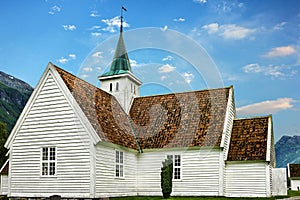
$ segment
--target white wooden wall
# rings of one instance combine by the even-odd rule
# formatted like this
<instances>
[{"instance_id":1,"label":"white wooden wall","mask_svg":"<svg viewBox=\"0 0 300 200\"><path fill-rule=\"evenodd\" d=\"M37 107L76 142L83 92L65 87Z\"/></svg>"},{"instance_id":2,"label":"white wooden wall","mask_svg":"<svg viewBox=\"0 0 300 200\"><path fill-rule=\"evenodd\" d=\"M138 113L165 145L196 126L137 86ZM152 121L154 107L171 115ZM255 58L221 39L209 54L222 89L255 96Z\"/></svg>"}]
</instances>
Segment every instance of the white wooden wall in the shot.
<instances>
[{"instance_id":1,"label":"white wooden wall","mask_svg":"<svg viewBox=\"0 0 300 200\"><path fill-rule=\"evenodd\" d=\"M1 175L0 178L0 195L7 195L8 189L8 176L6 175Z\"/></svg>"},{"instance_id":2,"label":"white wooden wall","mask_svg":"<svg viewBox=\"0 0 300 200\"><path fill-rule=\"evenodd\" d=\"M106 197L123 196L136 196L137 194L137 161L136 152L132 150L128 151L128 149L124 148L120 148L120 146L106 144L99 142L96 147L96 198ZM115 168L116 158L115 151L118 150L124 152L124 178L115 177Z\"/></svg>"},{"instance_id":3,"label":"white wooden wall","mask_svg":"<svg viewBox=\"0 0 300 200\"><path fill-rule=\"evenodd\" d=\"M48 197L52 195L60 195L64 197L79 197L86 198L91 197L91 174L90 169L91 163L90 154L91 141L83 126L80 122L66 97L61 91L60 87L57 84L52 73L48 73L45 78L46 82L41 82L40 88L32 106L24 119L11 147L10 158L10 196L37 197ZM57 155L57 175L53 177L41 177L41 147L56 147Z\"/></svg>"},{"instance_id":4,"label":"white wooden wall","mask_svg":"<svg viewBox=\"0 0 300 200\"><path fill-rule=\"evenodd\" d=\"M298 190L298 186L300 191L300 180L298 180L292 179L291 182L291 190L299 191Z\"/></svg>"},{"instance_id":5,"label":"white wooden wall","mask_svg":"<svg viewBox=\"0 0 300 200\"><path fill-rule=\"evenodd\" d=\"M270 196L270 180L269 165L266 164L266 162L252 162L243 161L239 162L226 162L225 181L225 196L230 197L266 197Z\"/></svg>"},{"instance_id":6,"label":"white wooden wall","mask_svg":"<svg viewBox=\"0 0 300 200\"><path fill-rule=\"evenodd\" d=\"M222 175L220 172L220 160L222 159L222 155L219 149L199 149L201 150L171 151L158 151L146 152L140 155L138 162L138 195L162 195L161 190L161 185L160 176L162 164L168 154L181 154L182 170L182 176L181 180L173 180L173 191L171 195L182 196L200 196L204 195L215 196L219 195L219 180Z\"/></svg>"}]
</instances>

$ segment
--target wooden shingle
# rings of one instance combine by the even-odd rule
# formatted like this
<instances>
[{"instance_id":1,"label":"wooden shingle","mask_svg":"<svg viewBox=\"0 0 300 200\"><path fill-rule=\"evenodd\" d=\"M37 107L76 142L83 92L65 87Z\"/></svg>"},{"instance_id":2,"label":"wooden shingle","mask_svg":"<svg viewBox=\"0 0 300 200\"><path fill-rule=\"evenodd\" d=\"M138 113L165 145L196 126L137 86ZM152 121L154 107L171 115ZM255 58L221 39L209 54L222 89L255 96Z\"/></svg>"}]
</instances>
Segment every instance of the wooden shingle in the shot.
<instances>
[{"instance_id":1,"label":"wooden shingle","mask_svg":"<svg viewBox=\"0 0 300 200\"><path fill-rule=\"evenodd\" d=\"M300 164L289 164L290 179L291 178L300 178Z\"/></svg>"},{"instance_id":2,"label":"wooden shingle","mask_svg":"<svg viewBox=\"0 0 300 200\"><path fill-rule=\"evenodd\" d=\"M170 147L182 147L205 146L220 146L228 101L229 91L230 88L221 88L223 89L218 89L198 91L161 95L135 98L130 111L130 115L132 119L134 129L140 145L142 149L146 149Z\"/></svg>"},{"instance_id":3,"label":"wooden shingle","mask_svg":"<svg viewBox=\"0 0 300 200\"><path fill-rule=\"evenodd\" d=\"M229 151L227 161L234 161L257 160L266 160L267 153L268 121L269 117L258 117L260 118L238 119L234 120L231 136Z\"/></svg>"}]
</instances>

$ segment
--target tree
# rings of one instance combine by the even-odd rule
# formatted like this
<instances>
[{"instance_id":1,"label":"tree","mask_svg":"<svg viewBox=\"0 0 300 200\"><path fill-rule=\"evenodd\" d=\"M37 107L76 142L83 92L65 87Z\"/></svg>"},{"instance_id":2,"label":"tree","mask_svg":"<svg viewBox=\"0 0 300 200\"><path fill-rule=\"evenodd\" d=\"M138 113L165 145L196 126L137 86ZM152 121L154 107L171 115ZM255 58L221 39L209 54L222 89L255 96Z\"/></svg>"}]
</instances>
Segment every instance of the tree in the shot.
<instances>
[{"instance_id":1,"label":"tree","mask_svg":"<svg viewBox=\"0 0 300 200\"><path fill-rule=\"evenodd\" d=\"M164 198L166 199L170 197L172 191L172 187L173 169L173 159L170 157L169 157L164 161L163 162L163 167L161 169L161 187L163 195Z\"/></svg>"},{"instance_id":2,"label":"tree","mask_svg":"<svg viewBox=\"0 0 300 200\"><path fill-rule=\"evenodd\" d=\"M4 146L5 143L8 137L8 134L6 128L6 124L1 122L0 123L0 168L2 167L6 160L7 159L5 155L6 155L7 151L7 150Z\"/></svg>"}]
</instances>

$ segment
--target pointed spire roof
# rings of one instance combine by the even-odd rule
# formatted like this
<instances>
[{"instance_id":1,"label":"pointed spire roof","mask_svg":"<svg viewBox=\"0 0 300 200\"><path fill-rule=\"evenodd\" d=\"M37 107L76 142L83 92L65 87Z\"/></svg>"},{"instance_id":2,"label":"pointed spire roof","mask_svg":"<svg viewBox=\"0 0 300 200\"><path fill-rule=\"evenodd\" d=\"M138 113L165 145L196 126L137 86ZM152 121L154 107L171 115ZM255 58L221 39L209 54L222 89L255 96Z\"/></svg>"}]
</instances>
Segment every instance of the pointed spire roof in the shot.
<instances>
[{"instance_id":1,"label":"pointed spire roof","mask_svg":"<svg viewBox=\"0 0 300 200\"><path fill-rule=\"evenodd\" d=\"M109 71L101 75L101 77L105 76L109 76L123 74L130 72L132 72L128 55L126 49L123 37L123 17L121 14L120 36L119 34L119 37L118 42L114 56L111 66Z\"/></svg>"}]
</instances>

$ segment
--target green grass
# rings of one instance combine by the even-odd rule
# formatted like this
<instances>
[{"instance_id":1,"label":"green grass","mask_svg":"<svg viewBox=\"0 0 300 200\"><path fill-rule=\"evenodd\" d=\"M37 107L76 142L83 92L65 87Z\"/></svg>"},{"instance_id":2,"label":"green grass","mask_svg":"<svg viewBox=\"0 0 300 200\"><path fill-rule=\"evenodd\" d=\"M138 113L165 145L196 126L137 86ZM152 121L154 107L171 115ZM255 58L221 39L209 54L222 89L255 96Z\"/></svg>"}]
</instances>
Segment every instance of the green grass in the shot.
<instances>
[{"instance_id":1,"label":"green grass","mask_svg":"<svg viewBox=\"0 0 300 200\"><path fill-rule=\"evenodd\" d=\"M262 198L238 198L214 197L170 197L169 200L208 200L206 199L213 200L226 200L231 199L238 200L242 199L249 200L275 200L281 198L287 198L285 197L280 197ZM165 198L161 197L150 197L141 196L137 197L122 197L110 198L110 200L162 200ZM297 196L296 194L295 196Z\"/></svg>"},{"instance_id":2,"label":"green grass","mask_svg":"<svg viewBox=\"0 0 300 200\"><path fill-rule=\"evenodd\" d=\"M296 191L288 190L288 195L289 197L300 196L300 191Z\"/></svg>"}]
</instances>

